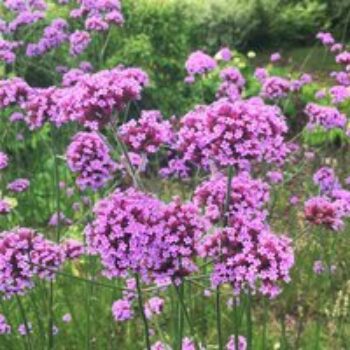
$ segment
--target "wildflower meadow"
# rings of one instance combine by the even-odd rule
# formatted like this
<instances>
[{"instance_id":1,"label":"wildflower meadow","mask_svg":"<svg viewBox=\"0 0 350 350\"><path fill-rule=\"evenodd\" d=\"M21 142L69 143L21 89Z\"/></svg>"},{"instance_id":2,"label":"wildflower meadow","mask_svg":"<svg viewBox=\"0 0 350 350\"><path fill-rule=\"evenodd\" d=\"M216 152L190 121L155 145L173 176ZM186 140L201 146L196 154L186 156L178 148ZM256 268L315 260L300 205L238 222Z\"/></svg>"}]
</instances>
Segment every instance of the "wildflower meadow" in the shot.
<instances>
[{"instance_id":1,"label":"wildflower meadow","mask_svg":"<svg viewBox=\"0 0 350 350\"><path fill-rule=\"evenodd\" d=\"M268 50L268 54L234 47L223 42L213 50L198 42L175 62L182 70L174 72L176 83L165 83L174 61L159 54L159 67L142 55L145 66L135 66L132 59L114 62L118 33L130 30L132 3L124 16L123 0L2 0L0 8L0 350L88 349L153 350L294 350L350 349L350 156L350 50L345 37L321 28L313 35L311 51L317 49L321 60L327 57L332 63L324 77L307 70L309 55L298 66L280 49Z\"/></svg>"}]
</instances>

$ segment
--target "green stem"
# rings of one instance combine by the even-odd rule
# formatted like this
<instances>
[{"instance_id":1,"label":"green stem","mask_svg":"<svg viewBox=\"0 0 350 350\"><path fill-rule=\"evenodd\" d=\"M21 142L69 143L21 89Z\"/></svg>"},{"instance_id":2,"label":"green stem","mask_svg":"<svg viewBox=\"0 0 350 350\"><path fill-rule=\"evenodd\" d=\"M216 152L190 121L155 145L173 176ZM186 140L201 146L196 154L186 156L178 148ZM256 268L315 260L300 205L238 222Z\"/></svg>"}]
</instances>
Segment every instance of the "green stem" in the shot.
<instances>
[{"instance_id":1,"label":"green stem","mask_svg":"<svg viewBox=\"0 0 350 350\"><path fill-rule=\"evenodd\" d=\"M16 300L18 304L23 321L25 326L26 332L26 336L27 342L25 342L27 350L28 349L32 349L31 342L30 330L28 321L25 310L21 301L20 297L17 294L16 296Z\"/></svg>"},{"instance_id":2,"label":"green stem","mask_svg":"<svg viewBox=\"0 0 350 350\"><path fill-rule=\"evenodd\" d=\"M147 350L151 350L151 346L149 336L149 330L148 321L144 311L144 304L143 300L142 291L140 283L140 278L138 274L135 275L136 283L138 298L138 303L144 326L145 341Z\"/></svg>"},{"instance_id":3,"label":"green stem","mask_svg":"<svg viewBox=\"0 0 350 350\"><path fill-rule=\"evenodd\" d=\"M253 349L253 334L252 327L253 329L252 322L252 311L251 313L252 307L252 299L250 287L248 291L248 295L247 302L248 300L247 307L247 346L248 350L249 350Z\"/></svg>"},{"instance_id":4,"label":"green stem","mask_svg":"<svg viewBox=\"0 0 350 350\"><path fill-rule=\"evenodd\" d=\"M218 340L219 350L223 350L222 330L221 325L221 314L220 295L220 286L218 286L216 290L216 320L217 332Z\"/></svg>"}]
</instances>

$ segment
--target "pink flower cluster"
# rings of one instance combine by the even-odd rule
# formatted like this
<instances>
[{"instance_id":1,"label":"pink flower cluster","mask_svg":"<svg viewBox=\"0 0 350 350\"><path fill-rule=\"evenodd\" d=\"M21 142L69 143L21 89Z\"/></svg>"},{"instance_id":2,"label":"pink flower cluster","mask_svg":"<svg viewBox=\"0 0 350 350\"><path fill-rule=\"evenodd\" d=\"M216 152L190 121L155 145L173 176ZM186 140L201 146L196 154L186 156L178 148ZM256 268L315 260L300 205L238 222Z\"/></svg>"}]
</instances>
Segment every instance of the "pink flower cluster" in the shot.
<instances>
[{"instance_id":1,"label":"pink flower cluster","mask_svg":"<svg viewBox=\"0 0 350 350\"><path fill-rule=\"evenodd\" d=\"M287 126L279 108L267 105L259 98L232 102L221 100L205 107L199 107L182 118L180 128L177 134L177 140L174 147L183 163L199 166L208 170L212 164L223 167L230 166L248 168L251 161L265 161L279 163L283 162L288 153L288 148L284 141L284 136L287 131ZM166 172L171 174L171 169Z\"/></svg>"},{"instance_id":2,"label":"pink flower cluster","mask_svg":"<svg viewBox=\"0 0 350 350\"><path fill-rule=\"evenodd\" d=\"M238 69L229 67L222 70L220 74L220 78L222 81L218 89L216 96L218 98L226 97L230 101L234 102L236 100L241 98L241 93L243 89L245 84L245 80L244 78Z\"/></svg>"},{"instance_id":3,"label":"pink flower cluster","mask_svg":"<svg viewBox=\"0 0 350 350\"><path fill-rule=\"evenodd\" d=\"M263 294L272 298L278 295L281 291L279 284L281 282L290 282L289 272L294 264L294 256L290 238L283 236L279 236L270 232L269 228L259 220L249 221L242 218L236 220L232 227L228 227L217 229L214 233L207 236L201 248L201 256L215 260L211 279L213 287L227 283L231 285L235 294L238 295L249 288L254 290L258 289Z\"/></svg>"},{"instance_id":4,"label":"pink flower cluster","mask_svg":"<svg viewBox=\"0 0 350 350\"><path fill-rule=\"evenodd\" d=\"M210 56L199 50L190 54L185 64L186 69L188 76L193 77L197 75L203 75L213 70L217 67L217 62Z\"/></svg>"},{"instance_id":5,"label":"pink flower cluster","mask_svg":"<svg viewBox=\"0 0 350 350\"><path fill-rule=\"evenodd\" d=\"M171 124L167 121L163 121L162 114L158 111L143 111L139 120L133 119L121 126L118 131L120 138L133 152L139 152L149 154L156 153L162 145L170 144L173 138L173 134Z\"/></svg>"},{"instance_id":6,"label":"pink flower cluster","mask_svg":"<svg viewBox=\"0 0 350 350\"><path fill-rule=\"evenodd\" d=\"M85 31L80 31L78 30L76 31L70 35L69 39L70 45L70 54L73 56L77 56L83 52L88 46L90 44L91 38L89 33Z\"/></svg>"},{"instance_id":7,"label":"pink flower cluster","mask_svg":"<svg viewBox=\"0 0 350 350\"><path fill-rule=\"evenodd\" d=\"M11 326L8 324L6 319L4 315L0 314L0 335L2 335L11 333Z\"/></svg>"},{"instance_id":8,"label":"pink flower cluster","mask_svg":"<svg viewBox=\"0 0 350 350\"><path fill-rule=\"evenodd\" d=\"M34 230L27 228L19 228L13 231L2 232L0 236L0 291L4 296L9 297L15 294L23 294L26 289L33 287L33 280L34 276L45 279L53 279L56 272L64 262L65 256L60 246L46 239L41 235L36 233Z\"/></svg>"},{"instance_id":9,"label":"pink flower cluster","mask_svg":"<svg viewBox=\"0 0 350 350\"><path fill-rule=\"evenodd\" d=\"M30 182L28 179L23 178L19 178L11 182L7 185L7 190L11 191L12 192L19 193L24 192L29 188Z\"/></svg>"},{"instance_id":10,"label":"pink flower cluster","mask_svg":"<svg viewBox=\"0 0 350 350\"><path fill-rule=\"evenodd\" d=\"M333 190L342 188L337 177L333 169L329 167L322 167L314 174L313 179L314 183L319 186L322 193L328 193Z\"/></svg>"},{"instance_id":11,"label":"pink flower cluster","mask_svg":"<svg viewBox=\"0 0 350 350\"><path fill-rule=\"evenodd\" d=\"M305 113L309 118L307 126L309 129L313 129L318 126L322 127L327 130L335 128L344 128L346 124L347 120L345 115L343 114L337 109L333 107L324 106L313 103L308 103L305 108Z\"/></svg>"},{"instance_id":12,"label":"pink flower cluster","mask_svg":"<svg viewBox=\"0 0 350 350\"><path fill-rule=\"evenodd\" d=\"M267 99L272 100L279 100L284 98L288 96L288 94L290 91L290 82L287 80L283 78L275 76L271 76L264 79L261 92L261 96Z\"/></svg>"},{"instance_id":13,"label":"pink flower cluster","mask_svg":"<svg viewBox=\"0 0 350 350\"><path fill-rule=\"evenodd\" d=\"M90 251L99 255L104 267L104 274L109 278L123 276L129 271L140 273L145 281L164 279L174 279L186 275L194 270L195 266L192 259L195 253L197 243L207 228L205 221L199 216L198 209L191 204L183 204L177 199L168 204L163 203L151 196L131 188L124 191L118 189L108 197L98 202L94 209L95 219L85 230Z\"/></svg>"},{"instance_id":14,"label":"pink flower cluster","mask_svg":"<svg viewBox=\"0 0 350 350\"><path fill-rule=\"evenodd\" d=\"M78 174L76 181L77 186L82 190L89 188L96 190L104 186L112 178L117 166L115 162L111 159L109 147L107 145L100 135L94 132L79 132L74 137L66 152L67 163L71 171Z\"/></svg>"},{"instance_id":15,"label":"pink flower cluster","mask_svg":"<svg viewBox=\"0 0 350 350\"><path fill-rule=\"evenodd\" d=\"M254 180L247 174L241 174L233 177L230 184L231 190L230 200L226 199L228 187L228 178L222 174L216 174L210 179L199 185L195 191L193 199L195 204L204 209L205 216L213 223L217 223L225 217L229 226L233 224L237 217L242 216L251 219L259 218L264 220L266 216L266 212L264 208L269 199L269 186L260 180Z\"/></svg>"},{"instance_id":16,"label":"pink flower cluster","mask_svg":"<svg viewBox=\"0 0 350 350\"><path fill-rule=\"evenodd\" d=\"M2 170L6 168L7 168L8 164L8 157L6 153L0 151L0 170Z\"/></svg>"}]
</instances>

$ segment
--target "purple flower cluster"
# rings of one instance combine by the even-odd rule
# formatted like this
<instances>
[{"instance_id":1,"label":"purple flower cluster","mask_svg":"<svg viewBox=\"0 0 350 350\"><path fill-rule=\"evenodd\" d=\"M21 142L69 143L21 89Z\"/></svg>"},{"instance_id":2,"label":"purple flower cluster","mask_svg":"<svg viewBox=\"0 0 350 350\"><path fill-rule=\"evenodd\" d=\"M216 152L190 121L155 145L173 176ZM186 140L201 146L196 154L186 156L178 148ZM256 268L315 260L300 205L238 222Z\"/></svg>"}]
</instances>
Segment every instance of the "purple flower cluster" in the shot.
<instances>
[{"instance_id":1,"label":"purple flower cluster","mask_svg":"<svg viewBox=\"0 0 350 350\"><path fill-rule=\"evenodd\" d=\"M273 63L275 63L281 60L281 58L282 58L280 53L277 52L272 54L271 53L270 60Z\"/></svg>"},{"instance_id":2,"label":"purple flower cluster","mask_svg":"<svg viewBox=\"0 0 350 350\"><path fill-rule=\"evenodd\" d=\"M319 186L322 193L328 193L332 191L333 190L342 188L337 177L333 169L329 167L322 167L314 174L313 179L314 183Z\"/></svg>"},{"instance_id":3,"label":"purple flower cluster","mask_svg":"<svg viewBox=\"0 0 350 350\"><path fill-rule=\"evenodd\" d=\"M335 39L333 37L331 33L327 32L319 32L316 36L316 38L320 40L323 45L327 46L331 46L335 43Z\"/></svg>"},{"instance_id":4,"label":"purple flower cluster","mask_svg":"<svg viewBox=\"0 0 350 350\"><path fill-rule=\"evenodd\" d=\"M89 248L92 252L100 255L104 269L104 273L108 278L124 276L128 270L140 273L145 281L171 278L174 279L184 276L196 269L192 259L196 251L196 245L207 228L205 221L199 215L197 207L191 204L183 204L177 199L168 204L163 203L149 195L131 188L123 192L118 189L108 197L98 202L94 209L95 219L86 229L86 234Z\"/></svg>"},{"instance_id":5,"label":"purple flower cluster","mask_svg":"<svg viewBox=\"0 0 350 350\"><path fill-rule=\"evenodd\" d=\"M232 54L231 50L227 47L224 47L219 50L215 56L215 59L219 61L222 61L227 62L231 60L233 55Z\"/></svg>"},{"instance_id":6,"label":"purple flower cluster","mask_svg":"<svg viewBox=\"0 0 350 350\"><path fill-rule=\"evenodd\" d=\"M0 151L0 170L2 170L6 168L7 168L8 164L8 157L6 153Z\"/></svg>"},{"instance_id":7,"label":"purple flower cluster","mask_svg":"<svg viewBox=\"0 0 350 350\"><path fill-rule=\"evenodd\" d=\"M59 47L68 40L69 36L68 35L68 24L63 18L58 18L53 20L51 24L45 28L42 36L38 43L32 43L28 44L26 51L27 56L32 57L40 56L54 49Z\"/></svg>"},{"instance_id":8,"label":"purple flower cluster","mask_svg":"<svg viewBox=\"0 0 350 350\"><path fill-rule=\"evenodd\" d=\"M229 101L233 102L241 97L241 93L243 89L245 84L245 80L244 78L238 69L229 67L222 70L220 74L220 78L222 82L219 87L216 96L218 98L225 97L229 99Z\"/></svg>"},{"instance_id":9,"label":"purple flower cluster","mask_svg":"<svg viewBox=\"0 0 350 350\"><path fill-rule=\"evenodd\" d=\"M304 112L309 118L307 126L311 130L318 126L320 126L327 130L335 128L344 128L346 124L347 120L345 115L343 114L337 109L333 107L324 106L313 103L308 103L305 108Z\"/></svg>"},{"instance_id":10,"label":"purple flower cluster","mask_svg":"<svg viewBox=\"0 0 350 350\"><path fill-rule=\"evenodd\" d=\"M120 299L116 301L115 301L112 306L112 311L114 319L119 322L123 322L132 319L134 314L132 308L131 302L129 300L125 299Z\"/></svg>"},{"instance_id":11,"label":"purple flower cluster","mask_svg":"<svg viewBox=\"0 0 350 350\"><path fill-rule=\"evenodd\" d=\"M337 231L341 230L344 226L344 223L342 219L342 214L337 204L325 197L318 196L310 199L305 203L304 208L304 212L306 220L315 225L322 225L332 230Z\"/></svg>"},{"instance_id":12,"label":"purple flower cluster","mask_svg":"<svg viewBox=\"0 0 350 350\"><path fill-rule=\"evenodd\" d=\"M279 163L283 162L288 153L288 148L284 141L284 136L287 131L287 126L279 108L275 106L266 105L260 98L242 101L230 102L222 100L206 107L199 107L182 118L180 129L177 134L177 140L174 147L183 162L196 165L208 170L212 163L223 167L227 166L248 167L251 161L268 161L274 163Z\"/></svg>"},{"instance_id":13,"label":"purple flower cluster","mask_svg":"<svg viewBox=\"0 0 350 350\"><path fill-rule=\"evenodd\" d=\"M85 23L85 29L95 31L106 31L109 27L110 24L114 24L120 26L124 23L124 19L121 10L121 5L119 0L98 0L94 1L88 0L79 0L80 7L72 10L70 14L72 18L77 19L82 17L86 18Z\"/></svg>"},{"instance_id":14,"label":"purple flower cluster","mask_svg":"<svg viewBox=\"0 0 350 350\"><path fill-rule=\"evenodd\" d=\"M258 218L265 219L266 215L264 208L269 199L269 186L260 180L254 180L247 174L241 174L232 178L231 183L231 195L226 208L224 207L227 201L228 178L222 174L216 174L211 179L200 184L195 191L193 200L195 204L204 209L205 215L212 223L217 223L226 216L229 225L233 224L236 218L243 215L250 219Z\"/></svg>"},{"instance_id":15,"label":"purple flower cluster","mask_svg":"<svg viewBox=\"0 0 350 350\"><path fill-rule=\"evenodd\" d=\"M9 202L3 199L0 199L0 215L6 215L10 213L12 208L11 207L10 203L7 203Z\"/></svg>"},{"instance_id":16,"label":"purple flower cluster","mask_svg":"<svg viewBox=\"0 0 350 350\"><path fill-rule=\"evenodd\" d=\"M269 228L259 220L249 221L242 218L235 220L233 227L227 227L218 229L212 234L206 237L201 248L201 256L215 260L211 279L213 287L227 283L231 285L236 296L248 288L255 290L257 289L263 294L272 298L278 295L281 291L279 282L290 282L289 272L294 264L294 257L290 239L284 236L276 235L270 232Z\"/></svg>"},{"instance_id":17,"label":"purple flower cluster","mask_svg":"<svg viewBox=\"0 0 350 350\"><path fill-rule=\"evenodd\" d=\"M329 89L329 93L331 96L332 103L336 105L342 103L350 98L350 88L346 86L341 85L338 85L334 86Z\"/></svg>"},{"instance_id":18,"label":"purple flower cluster","mask_svg":"<svg viewBox=\"0 0 350 350\"><path fill-rule=\"evenodd\" d=\"M90 44L91 38L89 33L85 31L80 31L78 30L76 31L70 35L69 39L70 45L70 54L73 56L77 56L81 54L88 46Z\"/></svg>"},{"instance_id":19,"label":"purple flower cluster","mask_svg":"<svg viewBox=\"0 0 350 350\"><path fill-rule=\"evenodd\" d=\"M2 39L0 39L0 62L2 61L8 64L12 64L15 60L16 59L16 55L14 52L14 50L21 46L21 43L13 41L9 41Z\"/></svg>"},{"instance_id":20,"label":"purple flower cluster","mask_svg":"<svg viewBox=\"0 0 350 350\"><path fill-rule=\"evenodd\" d=\"M336 62L339 64L345 65L346 66L350 64L350 52L346 51L344 51L340 53L336 56Z\"/></svg>"},{"instance_id":21,"label":"purple flower cluster","mask_svg":"<svg viewBox=\"0 0 350 350\"><path fill-rule=\"evenodd\" d=\"M213 70L217 67L217 62L210 56L199 50L190 54L190 55L187 60L185 65L188 76L193 77L196 75L203 75Z\"/></svg>"},{"instance_id":22,"label":"purple flower cluster","mask_svg":"<svg viewBox=\"0 0 350 350\"><path fill-rule=\"evenodd\" d=\"M94 132L80 132L74 136L74 137L66 152L67 163L71 171L78 174L76 181L77 186L82 190L89 188L96 190L104 186L112 178L116 168L116 163L111 159L109 147L107 145L100 135Z\"/></svg>"},{"instance_id":23,"label":"purple flower cluster","mask_svg":"<svg viewBox=\"0 0 350 350\"><path fill-rule=\"evenodd\" d=\"M64 254L60 246L47 240L41 235L36 233L34 230L26 228L19 228L13 231L2 232L0 236L0 291L4 296L9 297L15 294L23 294L25 290L33 286L33 277L37 276L44 279L54 279L55 273L64 261Z\"/></svg>"},{"instance_id":24,"label":"purple flower cluster","mask_svg":"<svg viewBox=\"0 0 350 350\"><path fill-rule=\"evenodd\" d=\"M29 188L30 182L28 179L22 178L20 178L13 181L7 185L7 190L8 190L12 192L19 193L24 192Z\"/></svg>"},{"instance_id":25,"label":"purple flower cluster","mask_svg":"<svg viewBox=\"0 0 350 350\"><path fill-rule=\"evenodd\" d=\"M246 350L247 348L247 342L244 336L238 336L238 349L236 349L236 341L235 336L231 335L227 344L226 345L226 350Z\"/></svg>"},{"instance_id":26,"label":"purple flower cluster","mask_svg":"<svg viewBox=\"0 0 350 350\"><path fill-rule=\"evenodd\" d=\"M287 80L283 78L275 76L270 76L272 77L267 77L263 82L261 92L261 96L267 99L274 100L278 100L287 97L290 90L290 82Z\"/></svg>"},{"instance_id":27,"label":"purple flower cluster","mask_svg":"<svg viewBox=\"0 0 350 350\"><path fill-rule=\"evenodd\" d=\"M164 299L156 296L151 298L145 303L145 314L148 319L150 319L155 315L159 315L162 313L164 305Z\"/></svg>"},{"instance_id":28,"label":"purple flower cluster","mask_svg":"<svg viewBox=\"0 0 350 350\"><path fill-rule=\"evenodd\" d=\"M11 326L8 324L6 319L4 315L0 314L0 335L2 335L11 333Z\"/></svg>"},{"instance_id":29,"label":"purple flower cluster","mask_svg":"<svg viewBox=\"0 0 350 350\"><path fill-rule=\"evenodd\" d=\"M143 111L139 120L133 119L121 126L118 131L120 138L133 152L139 152L149 154L156 153L161 145L170 144L173 138L173 134L171 124L167 121L163 121L162 114L158 111Z\"/></svg>"},{"instance_id":30,"label":"purple flower cluster","mask_svg":"<svg viewBox=\"0 0 350 350\"><path fill-rule=\"evenodd\" d=\"M0 80L0 109L3 109L12 105L18 104L20 105L27 97L31 89L27 83L23 79L19 78L11 78L13 79Z\"/></svg>"}]
</instances>

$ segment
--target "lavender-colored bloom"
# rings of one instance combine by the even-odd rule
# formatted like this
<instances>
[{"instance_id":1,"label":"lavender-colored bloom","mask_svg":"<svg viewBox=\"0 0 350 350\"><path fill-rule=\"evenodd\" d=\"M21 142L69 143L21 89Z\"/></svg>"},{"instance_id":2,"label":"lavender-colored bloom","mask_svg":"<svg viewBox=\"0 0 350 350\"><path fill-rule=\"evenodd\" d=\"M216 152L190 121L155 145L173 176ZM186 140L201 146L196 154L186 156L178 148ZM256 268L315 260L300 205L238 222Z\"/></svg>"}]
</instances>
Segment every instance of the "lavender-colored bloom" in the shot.
<instances>
[{"instance_id":1,"label":"lavender-colored bloom","mask_svg":"<svg viewBox=\"0 0 350 350\"><path fill-rule=\"evenodd\" d=\"M109 148L105 142L99 134L92 132L80 132L75 135L72 142L68 147L66 154L67 158L67 163L71 171L77 174L76 185L82 190L89 188L96 190L102 187L112 178L116 168L116 163L111 159Z\"/></svg>"},{"instance_id":2,"label":"lavender-colored bloom","mask_svg":"<svg viewBox=\"0 0 350 350\"><path fill-rule=\"evenodd\" d=\"M341 85L337 86L334 86L328 90L331 96L332 102L334 104L338 104L342 103L350 98L350 88Z\"/></svg>"},{"instance_id":3,"label":"lavender-colored bloom","mask_svg":"<svg viewBox=\"0 0 350 350\"><path fill-rule=\"evenodd\" d=\"M140 118L137 121L133 119L120 127L118 133L123 142L134 152L138 152L153 153L157 152L160 146L172 143L173 135L171 124L167 121L163 121L163 117L159 111L143 111Z\"/></svg>"},{"instance_id":4,"label":"lavender-colored bloom","mask_svg":"<svg viewBox=\"0 0 350 350\"><path fill-rule=\"evenodd\" d=\"M273 63L277 62L281 60L281 54L277 52L272 54L271 53L270 60Z\"/></svg>"},{"instance_id":5,"label":"lavender-colored bloom","mask_svg":"<svg viewBox=\"0 0 350 350\"><path fill-rule=\"evenodd\" d=\"M296 206L299 202L299 197L295 195L291 196L289 199L289 203L294 206L295 204Z\"/></svg>"},{"instance_id":6,"label":"lavender-colored bloom","mask_svg":"<svg viewBox=\"0 0 350 350\"><path fill-rule=\"evenodd\" d=\"M0 199L0 215L6 215L10 213L12 209L10 203L7 201L3 199Z\"/></svg>"},{"instance_id":7,"label":"lavender-colored bloom","mask_svg":"<svg viewBox=\"0 0 350 350\"><path fill-rule=\"evenodd\" d=\"M11 326L8 324L6 319L4 315L0 314L0 335L9 334L11 333Z\"/></svg>"},{"instance_id":8,"label":"lavender-colored bloom","mask_svg":"<svg viewBox=\"0 0 350 350\"><path fill-rule=\"evenodd\" d=\"M188 75L192 76L205 74L213 70L217 67L217 64L215 60L210 56L201 51L195 51L189 56L185 64Z\"/></svg>"},{"instance_id":9,"label":"lavender-colored bloom","mask_svg":"<svg viewBox=\"0 0 350 350\"><path fill-rule=\"evenodd\" d=\"M91 31L105 31L107 30L109 26L108 24L101 16L97 15L93 15L93 16L87 18L85 22L85 29Z\"/></svg>"},{"instance_id":10,"label":"lavender-colored bloom","mask_svg":"<svg viewBox=\"0 0 350 350\"><path fill-rule=\"evenodd\" d=\"M232 224L241 213L244 213L247 218L253 219L257 218L264 219L267 213L264 208L269 199L269 186L260 180L254 180L247 174L241 174L232 178L231 183L231 197L229 200L225 215L229 224ZM195 191L193 202L198 206L204 209L205 216L213 223L216 223L223 219L227 193L228 178L221 174L216 174L209 180L199 185Z\"/></svg>"},{"instance_id":11,"label":"lavender-colored bloom","mask_svg":"<svg viewBox=\"0 0 350 350\"><path fill-rule=\"evenodd\" d=\"M284 135L287 130L287 126L279 108L267 105L259 98L231 102L223 100L218 101L209 106L201 106L190 112L181 119L180 129L177 134L177 141L174 146L184 165L191 164L207 169L213 164L223 167L231 165L241 168L247 168L252 160L262 161L266 160L273 163L282 163L289 152L288 148L284 141Z\"/></svg>"},{"instance_id":12,"label":"lavender-colored bloom","mask_svg":"<svg viewBox=\"0 0 350 350\"><path fill-rule=\"evenodd\" d=\"M27 336L29 332L30 333L32 333L33 332L32 325L29 321L27 324L20 324L18 328L18 333L22 336Z\"/></svg>"},{"instance_id":13,"label":"lavender-colored bloom","mask_svg":"<svg viewBox=\"0 0 350 350\"><path fill-rule=\"evenodd\" d=\"M155 315L159 315L162 313L164 305L164 299L157 297L151 297L145 304L145 314L148 319L150 319Z\"/></svg>"},{"instance_id":14,"label":"lavender-colored bloom","mask_svg":"<svg viewBox=\"0 0 350 350\"><path fill-rule=\"evenodd\" d=\"M340 53L336 56L336 62L339 64L345 65L349 65L350 63L350 52L346 51L344 51Z\"/></svg>"},{"instance_id":15,"label":"lavender-colored bloom","mask_svg":"<svg viewBox=\"0 0 350 350\"><path fill-rule=\"evenodd\" d=\"M89 45L91 41L91 38L89 33L85 31L75 31L75 32L71 34L69 38L70 44L70 54L73 56L77 56L81 54Z\"/></svg>"},{"instance_id":16,"label":"lavender-colored bloom","mask_svg":"<svg viewBox=\"0 0 350 350\"><path fill-rule=\"evenodd\" d=\"M337 53L343 50L343 45L340 43L336 43L332 45L330 49L331 52L333 53Z\"/></svg>"},{"instance_id":17,"label":"lavender-colored bloom","mask_svg":"<svg viewBox=\"0 0 350 350\"><path fill-rule=\"evenodd\" d=\"M288 94L290 90L290 82L287 80L283 78L275 76L273 76L265 79L262 86L261 95L265 98L273 100L278 100L287 97Z\"/></svg>"},{"instance_id":18,"label":"lavender-colored bloom","mask_svg":"<svg viewBox=\"0 0 350 350\"><path fill-rule=\"evenodd\" d=\"M322 261L320 260L316 260L318 261L315 261L313 265L313 269L314 273L318 275L322 274L325 270L325 268Z\"/></svg>"},{"instance_id":19,"label":"lavender-colored bloom","mask_svg":"<svg viewBox=\"0 0 350 350\"><path fill-rule=\"evenodd\" d=\"M70 313L65 313L67 314L63 315L62 320L64 323L70 323L72 321L72 317Z\"/></svg>"},{"instance_id":20,"label":"lavender-colored bloom","mask_svg":"<svg viewBox=\"0 0 350 350\"><path fill-rule=\"evenodd\" d=\"M315 98L318 99L322 99L326 97L326 92L323 88L322 90L318 90L315 94Z\"/></svg>"},{"instance_id":21,"label":"lavender-colored bloom","mask_svg":"<svg viewBox=\"0 0 350 350\"><path fill-rule=\"evenodd\" d=\"M270 182L270 183L274 184L278 184L282 182L283 180L283 173L279 171L270 171L267 173L267 177Z\"/></svg>"},{"instance_id":22,"label":"lavender-colored bloom","mask_svg":"<svg viewBox=\"0 0 350 350\"><path fill-rule=\"evenodd\" d=\"M193 84L195 81L195 77L192 75L188 75L190 76L186 76L184 80L185 83L191 85L189 84Z\"/></svg>"},{"instance_id":23,"label":"lavender-colored bloom","mask_svg":"<svg viewBox=\"0 0 350 350\"><path fill-rule=\"evenodd\" d=\"M13 112L15 113L12 113L9 119L11 123L15 123L17 122L24 121L24 117L23 113L17 112Z\"/></svg>"},{"instance_id":24,"label":"lavender-colored bloom","mask_svg":"<svg viewBox=\"0 0 350 350\"><path fill-rule=\"evenodd\" d=\"M91 63L87 61L83 61L79 63L79 69L80 69L85 73L91 73L93 71L93 67Z\"/></svg>"},{"instance_id":25,"label":"lavender-colored bloom","mask_svg":"<svg viewBox=\"0 0 350 350\"><path fill-rule=\"evenodd\" d=\"M222 284L228 283L232 286L234 294L238 295L246 290L248 287L254 290L258 289L263 294L272 298L277 296L281 291L280 282L290 282L289 272L294 264L294 257L290 239L284 236L276 235L270 232L269 228L258 220L253 221L245 219L243 215L233 223L233 227L220 228L205 238L204 242L200 248L200 256L214 260L214 265L211 277L212 286L216 287Z\"/></svg>"},{"instance_id":26,"label":"lavender-colored bloom","mask_svg":"<svg viewBox=\"0 0 350 350\"><path fill-rule=\"evenodd\" d=\"M220 49L215 56L215 59L227 62L228 60L229 62L232 58L232 54L231 50L227 47L223 47L225 48Z\"/></svg>"},{"instance_id":27,"label":"lavender-colored bloom","mask_svg":"<svg viewBox=\"0 0 350 350\"><path fill-rule=\"evenodd\" d=\"M11 78L13 79L0 80L0 109L3 109L12 105L18 104L20 105L27 97L31 89L27 83L23 79L19 78Z\"/></svg>"},{"instance_id":28,"label":"lavender-colored bloom","mask_svg":"<svg viewBox=\"0 0 350 350\"><path fill-rule=\"evenodd\" d=\"M267 79L269 75L268 71L264 68L259 68L259 67L255 69L254 76L260 83L262 83Z\"/></svg>"},{"instance_id":29,"label":"lavender-colored bloom","mask_svg":"<svg viewBox=\"0 0 350 350\"><path fill-rule=\"evenodd\" d=\"M336 189L339 189L341 186L339 181L333 169L329 167L322 167L314 174L313 179L314 183L320 187L321 192L326 193Z\"/></svg>"},{"instance_id":30,"label":"lavender-colored bloom","mask_svg":"<svg viewBox=\"0 0 350 350\"><path fill-rule=\"evenodd\" d=\"M49 225L54 227L59 225L58 224L62 225L66 225L68 226L72 224L72 220L66 217L62 211L61 213L60 211L59 216L57 212L51 216L48 223Z\"/></svg>"},{"instance_id":31,"label":"lavender-colored bloom","mask_svg":"<svg viewBox=\"0 0 350 350\"><path fill-rule=\"evenodd\" d=\"M324 197L318 196L319 197L314 197L305 202L304 208L304 212L306 220L315 225L322 225L330 229L335 231L339 231L343 228L344 224L342 217L342 213L337 205L330 200Z\"/></svg>"},{"instance_id":32,"label":"lavender-colored bloom","mask_svg":"<svg viewBox=\"0 0 350 350\"><path fill-rule=\"evenodd\" d=\"M115 301L112 306L112 311L114 318L117 322L121 322L126 321L132 319L134 314L132 308L130 301L124 299L120 299L120 300Z\"/></svg>"},{"instance_id":33,"label":"lavender-colored bloom","mask_svg":"<svg viewBox=\"0 0 350 350\"><path fill-rule=\"evenodd\" d=\"M55 277L55 273L64 262L64 254L60 246L46 239L41 235L36 233L34 230L26 228L19 228L12 231L2 232L0 236L0 291L6 297L10 297L15 294L24 294L27 289L33 287L34 283L33 279L36 275L41 278L50 280Z\"/></svg>"},{"instance_id":34,"label":"lavender-colored bloom","mask_svg":"<svg viewBox=\"0 0 350 350\"><path fill-rule=\"evenodd\" d=\"M220 79L226 82L229 82L233 84L238 87L241 91L242 90L245 84L245 80L241 73L238 69L231 67L230 67L223 69L220 73Z\"/></svg>"},{"instance_id":35,"label":"lavender-colored bloom","mask_svg":"<svg viewBox=\"0 0 350 350\"><path fill-rule=\"evenodd\" d=\"M24 192L28 189L30 185L30 181L29 180L24 178L20 178L13 181L7 185L7 190L11 191L12 192L19 193Z\"/></svg>"},{"instance_id":36,"label":"lavender-colored bloom","mask_svg":"<svg viewBox=\"0 0 350 350\"><path fill-rule=\"evenodd\" d=\"M64 252L66 259L71 260L77 259L78 258L82 255L84 254L85 248L84 250L84 245L80 242L74 239L66 239L61 245L62 248Z\"/></svg>"},{"instance_id":37,"label":"lavender-colored bloom","mask_svg":"<svg viewBox=\"0 0 350 350\"><path fill-rule=\"evenodd\" d=\"M316 38L320 40L323 45L328 46L332 46L335 42L335 41L331 33L327 32L319 32L316 36Z\"/></svg>"},{"instance_id":38,"label":"lavender-colored bloom","mask_svg":"<svg viewBox=\"0 0 350 350\"><path fill-rule=\"evenodd\" d=\"M227 344L226 345L226 350L246 350L247 348L247 342L244 336L238 336L238 349L236 349L236 341L235 336L231 335Z\"/></svg>"},{"instance_id":39,"label":"lavender-colored bloom","mask_svg":"<svg viewBox=\"0 0 350 350\"><path fill-rule=\"evenodd\" d=\"M6 153L0 151L0 170L2 170L6 168L7 168L8 164L8 157Z\"/></svg>"},{"instance_id":40,"label":"lavender-colored bloom","mask_svg":"<svg viewBox=\"0 0 350 350\"><path fill-rule=\"evenodd\" d=\"M304 112L309 118L308 122L307 127L312 130L317 126L320 126L327 130L335 128L344 128L346 124L347 120L345 115L341 113L337 108L331 107L318 105L314 103L308 103L305 108Z\"/></svg>"}]
</instances>

